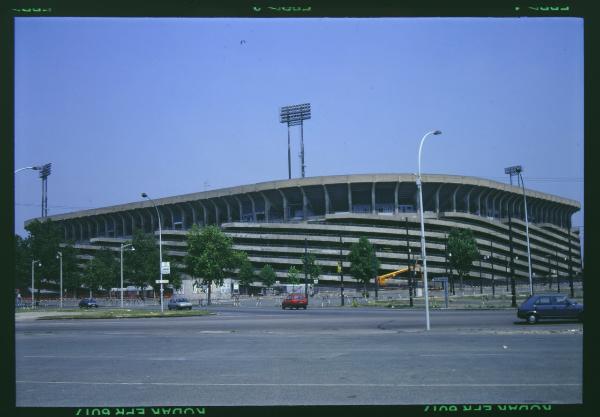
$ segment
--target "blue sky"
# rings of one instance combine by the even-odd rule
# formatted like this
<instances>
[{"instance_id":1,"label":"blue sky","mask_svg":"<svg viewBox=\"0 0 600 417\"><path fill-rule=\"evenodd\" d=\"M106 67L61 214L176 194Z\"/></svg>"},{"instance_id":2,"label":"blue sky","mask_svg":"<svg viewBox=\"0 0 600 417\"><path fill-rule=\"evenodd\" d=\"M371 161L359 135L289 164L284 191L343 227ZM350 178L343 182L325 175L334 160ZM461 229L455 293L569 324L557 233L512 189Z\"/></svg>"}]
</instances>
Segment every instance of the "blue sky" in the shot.
<instances>
[{"instance_id":1,"label":"blue sky","mask_svg":"<svg viewBox=\"0 0 600 417\"><path fill-rule=\"evenodd\" d=\"M425 132L440 128L444 135L429 138L423 149L422 172L473 176L508 182L504 167L521 164L527 187L580 201L583 209L583 20L575 18L434 18L334 19L16 18L15 29L15 169L52 162L53 169L48 181L48 215L142 200L141 191L157 198L218 188L287 178L287 127L279 122L280 106L311 102L312 118L304 123L306 176L360 173L416 173L419 141ZM15 232L25 237L23 221L41 215L41 184L36 171L22 171L15 175ZM299 177L299 127L292 128L292 177ZM582 211L573 217L573 225L583 226Z\"/></svg>"}]
</instances>

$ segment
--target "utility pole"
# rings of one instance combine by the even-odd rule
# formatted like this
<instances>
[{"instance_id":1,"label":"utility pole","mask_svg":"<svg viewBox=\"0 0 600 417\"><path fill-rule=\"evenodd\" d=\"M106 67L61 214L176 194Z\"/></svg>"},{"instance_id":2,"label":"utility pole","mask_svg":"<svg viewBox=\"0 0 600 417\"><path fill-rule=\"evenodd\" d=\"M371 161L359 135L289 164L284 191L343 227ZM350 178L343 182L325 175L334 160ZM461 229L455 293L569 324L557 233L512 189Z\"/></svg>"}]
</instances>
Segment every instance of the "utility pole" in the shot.
<instances>
[{"instance_id":1,"label":"utility pole","mask_svg":"<svg viewBox=\"0 0 600 417\"><path fill-rule=\"evenodd\" d=\"M342 237L340 234L339 238L340 246L339 256L338 269L338 273L340 274L341 288L340 286L341 296L341 306L344 306L344 291L343 268L342 247Z\"/></svg>"},{"instance_id":2,"label":"utility pole","mask_svg":"<svg viewBox=\"0 0 600 417\"><path fill-rule=\"evenodd\" d=\"M409 275L408 281L409 297L410 307L413 307L413 278L411 270L411 250L409 242L408 223L408 217L405 217L406 244L407 250L407 257L408 263L407 263Z\"/></svg>"}]
</instances>

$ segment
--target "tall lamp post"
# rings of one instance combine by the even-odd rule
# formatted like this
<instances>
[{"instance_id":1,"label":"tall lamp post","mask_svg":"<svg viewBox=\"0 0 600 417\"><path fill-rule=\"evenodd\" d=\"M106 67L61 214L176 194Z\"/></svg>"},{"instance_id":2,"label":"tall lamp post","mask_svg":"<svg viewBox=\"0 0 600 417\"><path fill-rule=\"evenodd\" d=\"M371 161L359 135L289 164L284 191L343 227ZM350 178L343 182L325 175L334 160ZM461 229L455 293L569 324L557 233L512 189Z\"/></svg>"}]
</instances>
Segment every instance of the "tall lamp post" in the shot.
<instances>
[{"instance_id":1,"label":"tall lamp post","mask_svg":"<svg viewBox=\"0 0 600 417\"><path fill-rule=\"evenodd\" d=\"M131 246L131 250L135 252L135 249L132 244L133 243L125 244L121 243L120 248L120 307L122 308L124 307L123 292L123 288L124 283L123 280L123 252L124 248ZM162 299L161 302L162 304Z\"/></svg>"},{"instance_id":2,"label":"tall lamp post","mask_svg":"<svg viewBox=\"0 0 600 417\"><path fill-rule=\"evenodd\" d=\"M32 282L31 289L32 295L31 300L32 298L32 303L31 307L34 308L35 306L35 296L34 277L34 268L36 263L38 263L38 266L41 267L42 265L40 261L41 260L32 260Z\"/></svg>"},{"instance_id":3,"label":"tall lamp post","mask_svg":"<svg viewBox=\"0 0 600 417\"><path fill-rule=\"evenodd\" d=\"M424 211L422 193L421 168L421 157L422 147L425 140L429 135L439 135L443 132L439 130L434 130L426 133L421 140L419 148L418 159L418 174L416 183L419 191L420 215L421 237L421 250L423 262L424 276L425 309L426 311L426 329L430 331L429 305L428 300L427 264L426 257L424 222Z\"/></svg>"},{"instance_id":4,"label":"tall lamp post","mask_svg":"<svg viewBox=\"0 0 600 417\"><path fill-rule=\"evenodd\" d=\"M63 256L62 252L58 251L56 256L59 260L60 268L60 307L62 310L63 306L63 268L62 264Z\"/></svg>"},{"instance_id":5,"label":"tall lamp post","mask_svg":"<svg viewBox=\"0 0 600 417\"><path fill-rule=\"evenodd\" d=\"M160 282L160 297L161 313L165 312L164 311L163 300L163 294L164 290L163 285L162 260L162 232L160 212L154 202L145 192L144 192L140 195L144 198L148 199L152 204L157 212L159 229L159 260Z\"/></svg>"},{"instance_id":6,"label":"tall lamp post","mask_svg":"<svg viewBox=\"0 0 600 417\"><path fill-rule=\"evenodd\" d=\"M522 166L518 165L505 168L505 173L510 175L511 184L512 186L512 176L516 175L522 188L524 204L524 211L526 227L526 236L528 259L528 271L530 291L530 295L533 295L532 269L531 264L530 244L528 222L528 215L526 195L525 191L524 182L522 175Z\"/></svg>"},{"instance_id":7,"label":"tall lamp post","mask_svg":"<svg viewBox=\"0 0 600 417\"><path fill-rule=\"evenodd\" d=\"M15 174L21 171L29 169L34 170L41 170L41 167L39 166L29 166L31 167L26 167L20 168L14 171L14 175Z\"/></svg>"}]
</instances>

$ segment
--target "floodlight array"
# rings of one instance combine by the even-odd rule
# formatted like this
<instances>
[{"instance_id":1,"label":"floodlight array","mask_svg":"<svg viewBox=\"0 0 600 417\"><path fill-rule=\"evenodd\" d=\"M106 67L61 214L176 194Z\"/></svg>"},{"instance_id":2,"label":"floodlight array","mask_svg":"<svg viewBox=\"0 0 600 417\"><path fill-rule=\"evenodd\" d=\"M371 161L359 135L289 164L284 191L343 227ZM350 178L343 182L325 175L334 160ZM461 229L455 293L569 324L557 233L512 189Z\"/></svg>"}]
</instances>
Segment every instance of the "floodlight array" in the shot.
<instances>
[{"instance_id":1,"label":"floodlight array","mask_svg":"<svg viewBox=\"0 0 600 417\"><path fill-rule=\"evenodd\" d=\"M290 126L302 124L302 120L306 120L311 118L311 112L310 103L306 103L297 105L287 106L280 108L280 123L286 123Z\"/></svg>"},{"instance_id":2,"label":"floodlight array","mask_svg":"<svg viewBox=\"0 0 600 417\"><path fill-rule=\"evenodd\" d=\"M505 174L513 175L518 174L521 172L522 172L522 166L518 165L517 166L513 166L511 167L505 168Z\"/></svg>"}]
</instances>

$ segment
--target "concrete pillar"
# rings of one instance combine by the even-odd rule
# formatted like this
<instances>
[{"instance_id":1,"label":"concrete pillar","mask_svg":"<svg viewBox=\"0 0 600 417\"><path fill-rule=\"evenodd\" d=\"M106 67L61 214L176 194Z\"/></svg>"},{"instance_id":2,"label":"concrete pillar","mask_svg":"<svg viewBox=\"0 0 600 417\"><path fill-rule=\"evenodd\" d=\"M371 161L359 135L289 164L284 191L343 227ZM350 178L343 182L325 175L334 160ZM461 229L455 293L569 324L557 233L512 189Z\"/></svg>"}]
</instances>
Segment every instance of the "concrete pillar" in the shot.
<instances>
[{"instance_id":1,"label":"concrete pillar","mask_svg":"<svg viewBox=\"0 0 600 417\"><path fill-rule=\"evenodd\" d=\"M120 237L125 237L126 233L126 227L125 218L122 211L115 214L120 218L121 222L121 233Z\"/></svg>"},{"instance_id":2,"label":"concrete pillar","mask_svg":"<svg viewBox=\"0 0 600 417\"><path fill-rule=\"evenodd\" d=\"M372 183L371 192L371 212L372 214L376 214L376 207L375 209L376 203L376 192L375 188L376 184L375 182Z\"/></svg>"},{"instance_id":3,"label":"concrete pillar","mask_svg":"<svg viewBox=\"0 0 600 417\"><path fill-rule=\"evenodd\" d=\"M444 184L440 184L437 188L435 194L435 201L436 213L439 217L440 210L439 197L440 190L442 189Z\"/></svg>"},{"instance_id":4,"label":"concrete pillar","mask_svg":"<svg viewBox=\"0 0 600 417\"><path fill-rule=\"evenodd\" d=\"M326 185L323 185L324 194L325 208L325 213L326 215L330 213L330 200L328 191Z\"/></svg>"},{"instance_id":5,"label":"concrete pillar","mask_svg":"<svg viewBox=\"0 0 600 417\"><path fill-rule=\"evenodd\" d=\"M498 195L499 195L498 208L498 218L502 218L503 210L503 203L507 194L502 191L500 191Z\"/></svg>"},{"instance_id":6,"label":"concrete pillar","mask_svg":"<svg viewBox=\"0 0 600 417\"><path fill-rule=\"evenodd\" d=\"M400 182L397 182L395 186L394 195L394 215L398 215L399 214L398 205L398 192L400 184Z\"/></svg>"},{"instance_id":7,"label":"concrete pillar","mask_svg":"<svg viewBox=\"0 0 600 417\"><path fill-rule=\"evenodd\" d=\"M170 224L170 228L173 229L175 228L175 221L174 214L171 208L171 206L167 205L158 207L160 212L160 207L164 209L163 211L167 211L170 218L171 219ZM163 229L167 229L166 226L166 216L162 216L162 220L163 221L162 225L161 225ZM161 215L162 215L162 211L161 213Z\"/></svg>"},{"instance_id":8,"label":"concrete pillar","mask_svg":"<svg viewBox=\"0 0 600 417\"><path fill-rule=\"evenodd\" d=\"M173 206L179 209L181 217L181 220L182 230L187 230L186 216L183 207L183 203L178 203Z\"/></svg>"},{"instance_id":9,"label":"concrete pillar","mask_svg":"<svg viewBox=\"0 0 600 417\"><path fill-rule=\"evenodd\" d=\"M288 221L288 206L287 199L284 193L280 190L278 190L281 195L282 199L283 212L284 216L284 221Z\"/></svg>"},{"instance_id":10,"label":"concrete pillar","mask_svg":"<svg viewBox=\"0 0 600 417\"><path fill-rule=\"evenodd\" d=\"M237 202L238 203L239 215L239 220L242 221L243 215L243 204L242 204L240 199L236 196L234 196L234 198Z\"/></svg>"},{"instance_id":11,"label":"concrete pillar","mask_svg":"<svg viewBox=\"0 0 600 417\"><path fill-rule=\"evenodd\" d=\"M348 207L350 214L353 210L352 205L352 196L351 183L347 183L348 190L347 191L348 203Z\"/></svg>"},{"instance_id":12,"label":"concrete pillar","mask_svg":"<svg viewBox=\"0 0 600 417\"><path fill-rule=\"evenodd\" d=\"M472 192L475 188L476 187L472 187L466 195L465 197L467 212L468 213L470 214L471 213L470 208L470 196Z\"/></svg>"},{"instance_id":13,"label":"concrete pillar","mask_svg":"<svg viewBox=\"0 0 600 417\"><path fill-rule=\"evenodd\" d=\"M302 195L302 206L303 216L303 220L306 220L307 218L308 200L305 192L303 188L304 187L299 187Z\"/></svg>"},{"instance_id":14,"label":"concrete pillar","mask_svg":"<svg viewBox=\"0 0 600 417\"><path fill-rule=\"evenodd\" d=\"M131 231L131 235L133 235L133 232L135 228L135 223L133 215L131 211L128 211L126 212L128 216L130 221L131 221L131 225L129 230Z\"/></svg>"},{"instance_id":15,"label":"concrete pillar","mask_svg":"<svg viewBox=\"0 0 600 417\"><path fill-rule=\"evenodd\" d=\"M216 225L220 225L220 211L218 206L212 198L211 200L209 200L212 205L213 205L215 213L215 223Z\"/></svg>"},{"instance_id":16,"label":"concrete pillar","mask_svg":"<svg viewBox=\"0 0 600 417\"><path fill-rule=\"evenodd\" d=\"M143 210L141 209L137 211L137 213L140 219L140 225L142 232L146 233L145 232L145 227L143 215Z\"/></svg>"},{"instance_id":17,"label":"concrete pillar","mask_svg":"<svg viewBox=\"0 0 600 417\"><path fill-rule=\"evenodd\" d=\"M197 224L197 215L196 210L192 202L187 202L188 206L191 208L192 216L192 224Z\"/></svg>"},{"instance_id":18,"label":"concrete pillar","mask_svg":"<svg viewBox=\"0 0 600 417\"><path fill-rule=\"evenodd\" d=\"M462 187L459 185L454 186L456 187L453 193L453 212L455 212L457 211L456 206L457 206L456 201L456 197L458 190Z\"/></svg>"},{"instance_id":19,"label":"concrete pillar","mask_svg":"<svg viewBox=\"0 0 600 417\"><path fill-rule=\"evenodd\" d=\"M205 228L208 224L208 216L207 209L205 205L202 201L198 201L198 204L202 207L203 213L203 225Z\"/></svg>"},{"instance_id":20,"label":"concrete pillar","mask_svg":"<svg viewBox=\"0 0 600 417\"><path fill-rule=\"evenodd\" d=\"M248 193L246 194L249 199L251 203L252 211L252 217L254 222L257 222L256 209L256 207L255 202L250 193Z\"/></svg>"},{"instance_id":21,"label":"concrete pillar","mask_svg":"<svg viewBox=\"0 0 600 417\"><path fill-rule=\"evenodd\" d=\"M231 207L227 199L228 198L222 197L222 201L224 201L226 207L227 213L227 222L230 223L232 222L231 209Z\"/></svg>"},{"instance_id":22,"label":"concrete pillar","mask_svg":"<svg viewBox=\"0 0 600 417\"><path fill-rule=\"evenodd\" d=\"M263 192L259 192L262 196L264 201L265 213L265 221L268 222L269 222L270 215L271 203L270 201Z\"/></svg>"}]
</instances>

